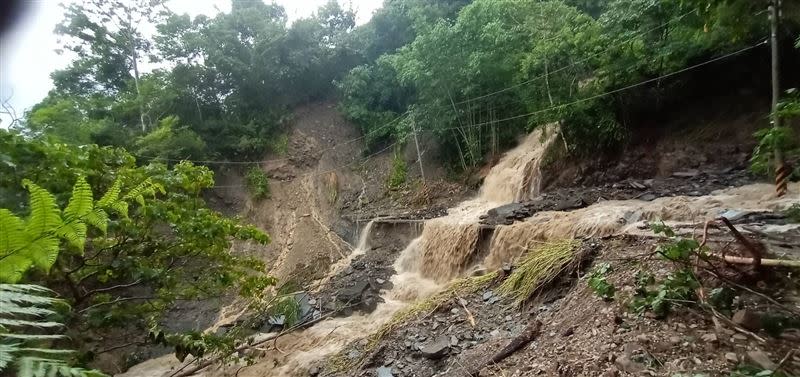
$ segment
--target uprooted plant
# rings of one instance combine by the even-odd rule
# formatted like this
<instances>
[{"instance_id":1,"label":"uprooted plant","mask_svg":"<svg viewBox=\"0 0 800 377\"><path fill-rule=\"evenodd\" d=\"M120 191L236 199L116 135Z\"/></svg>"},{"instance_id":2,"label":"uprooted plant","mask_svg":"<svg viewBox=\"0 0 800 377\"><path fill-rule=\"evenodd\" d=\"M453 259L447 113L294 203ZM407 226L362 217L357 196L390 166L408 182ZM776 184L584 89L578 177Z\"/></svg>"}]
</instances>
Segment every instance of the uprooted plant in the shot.
<instances>
[{"instance_id":1,"label":"uprooted plant","mask_svg":"<svg viewBox=\"0 0 800 377\"><path fill-rule=\"evenodd\" d=\"M706 223L701 240L681 236L663 222L651 224L650 228L657 235L666 236L666 241L657 246L654 253L673 264L673 270L661 277L657 276L647 267L640 268L634 278L635 292L628 302L629 309L637 314L651 313L657 318L665 318L677 305L704 311L741 331L757 337L758 336L738 327L729 318L734 308L734 298L744 291L758 295L789 314L766 318L761 318L765 330L772 335L780 334L783 329L796 327L798 320L797 313L768 296L736 282L727 277L723 269L734 270L736 274L742 274L734 266L747 265L752 269L757 270L762 266L794 266L791 261L768 259L762 258L761 246L756 242L742 235L727 218L721 218ZM748 257L735 256L713 251L708 244L708 229L725 225L731 232L736 240L752 256ZM613 286L605 280L612 267L607 264L599 264L590 275L587 284L596 294L605 299L613 297Z\"/></svg>"}]
</instances>

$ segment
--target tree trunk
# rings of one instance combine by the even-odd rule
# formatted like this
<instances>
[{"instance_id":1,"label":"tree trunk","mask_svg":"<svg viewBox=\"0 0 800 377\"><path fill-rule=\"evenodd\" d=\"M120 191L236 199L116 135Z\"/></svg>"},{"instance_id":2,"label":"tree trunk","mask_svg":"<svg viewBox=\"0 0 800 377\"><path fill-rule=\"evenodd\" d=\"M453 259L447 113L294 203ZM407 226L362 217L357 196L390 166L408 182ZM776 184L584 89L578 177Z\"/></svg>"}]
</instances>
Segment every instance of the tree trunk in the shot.
<instances>
[{"instance_id":1,"label":"tree trunk","mask_svg":"<svg viewBox=\"0 0 800 377\"><path fill-rule=\"evenodd\" d=\"M134 81L139 109L140 114L140 123L143 133L146 132L146 128L144 107L142 103L141 92L139 82L140 76L138 66L138 59L132 22L132 16L130 10L128 12L128 26L130 49L133 70L134 72Z\"/></svg>"}]
</instances>

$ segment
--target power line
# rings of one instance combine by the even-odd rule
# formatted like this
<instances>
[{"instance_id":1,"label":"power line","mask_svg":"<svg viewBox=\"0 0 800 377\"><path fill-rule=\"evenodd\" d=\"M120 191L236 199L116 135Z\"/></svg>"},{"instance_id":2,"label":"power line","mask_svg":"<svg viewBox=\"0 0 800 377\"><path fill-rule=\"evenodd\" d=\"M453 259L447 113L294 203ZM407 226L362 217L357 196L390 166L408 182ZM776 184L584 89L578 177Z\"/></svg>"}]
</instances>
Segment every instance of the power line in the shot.
<instances>
[{"instance_id":1,"label":"power line","mask_svg":"<svg viewBox=\"0 0 800 377\"><path fill-rule=\"evenodd\" d=\"M254 161L234 161L212 160L171 159L153 156L144 156L131 153L133 156L141 158L159 161L176 162L188 161L193 163L210 165L214 164L221 165L245 165L287 161L291 159L287 158L281 158L268 160ZM407 111L385 124L357 138L353 139L334 145L319 152L321 155L329 151L334 150L338 147L350 144L366 138L391 125L397 121L408 115L408 111Z\"/></svg>"},{"instance_id":2,"label":"power line","mask_svg":"<svg viewBox=\"0 0 800 377\"><path fill-rule=\"evenodd\" d=\"M607 49L606 50L593 54L587 57L555 70L535 77L531 79L521 82L499 90L482 95L457 102L454 105L458 105L486 98L503 93L543 78L568 69L583 63L589 60L599 56L605 53ZM618 46L629 42L633 40L637 37L667 26L670 24L681 20L690 14L694 12L694 10L685 13L660 25L650 29L636 33L629 38L616 45Z\"/></svg>"},{"instance_id":3,"label":"power line","mask_svg":"<svg viewBox=\"0 0 800 377\"><path fill-rule=\"evenodd\" d=\"M732 57L766 44L765 40L754 45L684 68L674 72L669 73L620 88L612 90L570 102L542 109L528 113L488 122L478 123L462 127L461 128L471 128L513 120L531 116L546 112L571 106L625 91L684 73L718 61ZM356 161L334 168L321 172L315 172L297 176L300 178L310 176L327 174L357 163L367 161L397 145L401 141L395 141L379 151L369 155L364 160ZM246 185L232 185L228 186L214 186L211 188L226 188L243 187ZM443 128L439 131L458 130L459 127Z\"/></svg>"},{"instance_id":4,"label":"power line","mask_svg":"<svg viewBox=\"0 0 800 377\"><path fill-rule=\"evenodd\" d=\"M376 152L369 155L362 160L358 160L333 168L320 172L313 172L300 175L291 179L291 181L308 177L315 176L323 175L338 171L340 169L359 163L363 163L379 155L393 147L399 143L399 141L395 141L384 148ZM233 188L244 187L247 185L223 185L219 186L213 186L208 188Z\"/></svg>"},{"instance_id":5,"label":"power line","mask_svg":"<svg viewBox=\"0 0 800 377\"><path fill-rule=\"evenodd\" d=\"M682 69L677 71L673 72L623 87L574 101L531 112L497 120L469 125L463 128L477 127L531 116L593 100L641 86L674 76L734 56L756 48L763 45L767 44L767 39L754 45L723 55ZM459 129L459 127L453 127L440 130L443 131Z\"/></svg>"}]
</instances>

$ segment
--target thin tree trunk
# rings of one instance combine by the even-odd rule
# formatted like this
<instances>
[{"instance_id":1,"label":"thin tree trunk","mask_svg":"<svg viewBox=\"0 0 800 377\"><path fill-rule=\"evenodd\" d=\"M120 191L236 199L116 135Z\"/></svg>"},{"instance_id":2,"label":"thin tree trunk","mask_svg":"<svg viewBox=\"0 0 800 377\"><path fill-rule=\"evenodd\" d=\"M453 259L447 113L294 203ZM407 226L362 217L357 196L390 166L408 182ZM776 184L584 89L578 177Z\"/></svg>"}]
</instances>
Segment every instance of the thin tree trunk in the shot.
<instances>
[{"instance_id":1,"label":"thin tree trunk","mask_svg":"<svg viewBox=\"0 0 800 377\"><path fill-rule=\"evenodd\" d=\"M129 39L131 54L132 65L134 73L134 82L137 95L137 100L140 114L140 123L143 133L146 132L145 116L144 107L141 101L142 100L139 82L140 76L138 66L138 59L133 30L131 10L128 10L128 25Z\"/></svg>"}]
</instances>

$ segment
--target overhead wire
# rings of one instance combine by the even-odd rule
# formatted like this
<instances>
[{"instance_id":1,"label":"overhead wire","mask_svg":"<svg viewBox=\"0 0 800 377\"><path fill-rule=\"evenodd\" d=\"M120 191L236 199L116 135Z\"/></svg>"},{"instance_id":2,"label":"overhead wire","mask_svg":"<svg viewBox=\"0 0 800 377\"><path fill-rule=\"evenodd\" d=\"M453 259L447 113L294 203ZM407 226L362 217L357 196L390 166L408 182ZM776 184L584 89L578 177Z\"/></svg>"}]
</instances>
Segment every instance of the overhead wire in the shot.
<instances>
[{"instance_id":1,"label":"overhead wire","mask_svg":"<svg viewBox=\"0 0 800 377\"><path fill-rule=\"evenodd\" d=\"M180 162L186 161L198 164L217 165L240 165L261 164L266 163L288 161L290 158L282 158L254 161L239 161L217 160L203 160L181 159L176 159L153 156L147 156L130 153L136 157L146 159L153 161ZM356 138L339 143L324 149L318 152L321 155L329 151L334 150L339 147L354 143L375 134L379 131L393 124L399 120L407 116L409 112L407 111L390 121Z\"/></svg>"},{"instance_id":2,"label":"overhead wire","mask_svg":"<svg viewBox=\"0 0 800 377\"><path fill-rule=\"evenodd\" d=\"M533 82L571 68L603 54L605 50L591 55L568 65L530 79L493 92L453 103L454 106L490 97ZM140 158L159 161L174 162L188 161L193 163L213 165L246 165L288 161L290 158L280 158L267 160L253 161L204 160L180 159L163 158L155 156L133 155ZM357 138L343 142L322 150L321 154L366 138L391 125L409 114L409 109L407 111L385 124ZM620 45L631 41L638 36L651 32L683 19L694 11L693 10L684 13L664 23L649 29L635 33L629 38L618 44ZM559 39L559 37L551 37L549 38L544 38L543 42ZM442 108L449 108L450 106L441 105Z\"/></svg>"},{"instance_id":3,"label":"overhead wire","mask_svg":"<svg viewBox=\"0 0 800 377\"><path fill-rule=\"evenodd\" d=\"M620 88L608 91L570 102L557 105L531 112L517 115L497 120L469 125L461 128L468 128L479 127L527 117L567 107L611 95L645 85L690 71L712 63L738 55L766 44L766 39L758 43L724 55L704 61L682 69ZM363 163L399 144L401 141L395 141L384 148L368 156L363 160L354 161L347 164L320 172L314 172L301 175L297 177L303 178L308 176L321 175L327 174L357 163ZM225 188L242 187L245 185L232 185L228 186L213 186L213 188ZM459 129L459 127L442 128L440 131L445 131Z\"/></svg>"},{"instance_id":4,"label":"overhead wire","mask_svg":"<svg viewBox=\"0 0 800 377\"><path fill-rule=\"evenodd\" d=\"M356 160L346 164L336 167L319 172L318 171L302 174L293 178L292 180L315 176L319 176L335 172L345 167L365 162L385 152L400 143L400 141L396 141L391 143L382 149L367 156L363 159ZM222 185L218 186L213 186L208 188L231 188L244 187L247 185Z\"/></svg>"},{"instance_id":5,"label":"overhead wire","mask_svg":"<svg viewBox=\"0 0 800 377\"><path fill-rule=\"evenodd\" d=\"M669 73L637 83L584 98L574 101L558 105L523 114L521 114L498 120L494 120L486 122L472 124L464 127L466 128L482 126L517 119L551 111L574 105L614 94L661 80L722 60L732 57L764 45L768 43L766 39L758 43L724 55ZM452 130L458 129L459 127L443 128L441 131Z\"/></svg>"},{"instance_id":6,"label":"overhead wire","mask_svg":"<svg viewBox=\"0 0 800 377\"><path fill-rule=\"evenodd\" d=\"M455 102L455 105L463 104L494 96L525 85L576 66L606 53L608 49L605 49L596 53L557 69L516 84L488 93L464 100ZM670 24L681 20L695 11L691 10L650 29L635 33L630 37L623 41L617 44L617 46L622 45L631 41L640 36L662 28L667 26Z\"/></svg>"}]
</instances>

